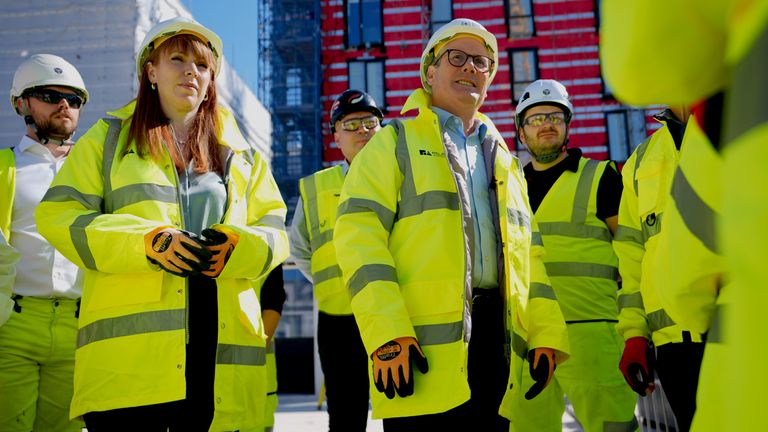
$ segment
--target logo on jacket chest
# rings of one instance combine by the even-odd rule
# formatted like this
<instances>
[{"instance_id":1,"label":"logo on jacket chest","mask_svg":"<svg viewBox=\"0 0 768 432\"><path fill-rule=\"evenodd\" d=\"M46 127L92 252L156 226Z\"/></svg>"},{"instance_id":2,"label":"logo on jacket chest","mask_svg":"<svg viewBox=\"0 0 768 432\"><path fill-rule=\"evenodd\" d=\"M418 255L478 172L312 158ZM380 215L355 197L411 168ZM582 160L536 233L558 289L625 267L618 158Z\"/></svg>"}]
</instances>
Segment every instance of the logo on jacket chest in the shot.
<instances>
[{"instance_id":1,"label":"logo on jacket chest","mask_svg":"<svg viewBox=\"0 0 768 432\"><path fill-rule=\"evenodd\" d=\"M419 155L426 156L444 157L445 153L444 152L432 151L423 149L419 149Z\"/></svg>"}]
</instances>

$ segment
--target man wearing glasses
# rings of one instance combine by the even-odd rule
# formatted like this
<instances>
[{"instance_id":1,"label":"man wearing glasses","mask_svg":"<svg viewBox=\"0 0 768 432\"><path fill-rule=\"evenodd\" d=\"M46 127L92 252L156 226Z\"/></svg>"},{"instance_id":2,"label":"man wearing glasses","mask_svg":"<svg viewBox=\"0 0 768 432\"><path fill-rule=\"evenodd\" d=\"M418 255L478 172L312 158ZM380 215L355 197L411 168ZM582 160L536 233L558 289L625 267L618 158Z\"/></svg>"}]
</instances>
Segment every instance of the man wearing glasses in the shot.
<instances>
[{"instance_id":1,"label":"man wearing glasses","mask_svg":"<svg viewBox=\"0 0 768 432\"><path fill-rule=\"evenodd\" d=\"M559 81L544 79L533 82L525 89L517 106L515 118L518 136L532 158L524 168L530 202L543 237L546 269L566 321L571 347L571 359L556 370L552 384L535 400L515 400L512 422L516 430L561 431L564 408L564 394L568 396L578 419L586 431L614 430L631 431L639 428L633 413L637 397L626 385L617 366L622 353L623 343L615 328L618 319L617 302L618 260L610 243L617 228L619 204L622 192L622 180L612 161L598 161L584 158L579 148L566 148L574 109L565 87ZM520 415L527 412L537 412L536 416Z\"/></svg>"},{"instance_id":2,"label":"man wearing glasses","mask_svg":"<svg viewBox=\"0 0 768 432\"><path fill-rule=\"evenodd\" d=\"M73 389L73 373L77 332L77 320L82 284L82 275L78 268L59 253L38 233L33 214L72 147L72 137L78 124L81 108L88 99L88 93L81 77L75 67L60 57L47 54L37 54L30 57L19 66L14 75L10 96L12 107L26 122L26 134L13 149L0 150L0 229L11 245L21 253L21 259L16 266L16 278L11 290L0 291L0 431L81 431L84 422L69 420L69 410Z\"/></svg>"},{"instance_id":3,"label":"man wearing glasses","mask_svg":"<svg viewBox=\"0 0 768 432\"><path fill-rule=\"evenodd\" d=\"M384 431L464 430L507 431L510 424L497 413L508 388L512 398L522 392L533 398L547 385L555 364L567 359L568 346L564 321L545 273L541 257L543 250L528 204L521 164L512 154L491 120L479 112L499 65L496 37L474 20L456 19L437 30L422 53L420 72L423 88L413 91L400 114L419 109L414 119L395 120L375 135L352 166L342 189L334 242L344 281L352 297L352 306L371 365L376 392L372 391L373 417L384 418ZM535 384L527 389L520 386L523 358L530 358Z\"/></svg>"},{"instance_id":4,"label":"man wearing glasses","mask_svg":"<svg viewBox=\"0 0 768 432\"><path fill-rule=\"evenodd\" d=\"M335 141L346 160L341 164L318 172L300 180L300 199L297 204L289 234L291 253L304 276L313 283L319 311L317 329L317 338L320 361L323 372L326 391L330 431L364 431L367 425L369 384L367 372L367 357L350 304L350 294L342 282L333 242L333 233L341 188L350 165L372 136L381 129L382 112L372 97L365 92L350 89L338 96L331 109L330 126Z\"/></svg>"}]
</instances>

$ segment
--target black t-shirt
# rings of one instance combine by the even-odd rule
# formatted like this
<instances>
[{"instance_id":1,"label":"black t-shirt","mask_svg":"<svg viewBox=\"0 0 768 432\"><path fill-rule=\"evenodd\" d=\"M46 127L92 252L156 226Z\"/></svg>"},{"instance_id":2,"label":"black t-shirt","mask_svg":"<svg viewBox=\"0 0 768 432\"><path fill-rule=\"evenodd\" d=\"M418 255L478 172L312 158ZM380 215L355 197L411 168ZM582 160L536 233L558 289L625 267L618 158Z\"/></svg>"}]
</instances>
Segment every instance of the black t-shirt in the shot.
<instances>
[{"instance_id":1,"label":"black t-shirt","mask_svg":"<svg viewBox=\"0 0 768 432\"><path fill-rule=\"evenodd\" d=\"M262 310L273 310L282 315L283 306L286 300L286 292L284 287L283 268L282 263L270 272L261 288L260 295L260 301Z\"/></svg>"},{"instance_id":2,"label":"black t-shirt","mask_svg":"<svg viewBox=\"0 0 768 432\"><path fill-rule=\"evenodd\" d=\"M524 168L524 172L528 185L528 192L530 204L533 211L535 213L546 195L557 180L566 169L577 173L582 151L577 148L569 148L567 157L557 164L543 171L537 171L533 169L532 163L528 163ZM610 217L618 215L619 206L623 187L621 176L615 169L615 165L611 163L605 170L599 181L596 200L596 214L599 219L604 221Z\"/></svg>"}]
</instances>

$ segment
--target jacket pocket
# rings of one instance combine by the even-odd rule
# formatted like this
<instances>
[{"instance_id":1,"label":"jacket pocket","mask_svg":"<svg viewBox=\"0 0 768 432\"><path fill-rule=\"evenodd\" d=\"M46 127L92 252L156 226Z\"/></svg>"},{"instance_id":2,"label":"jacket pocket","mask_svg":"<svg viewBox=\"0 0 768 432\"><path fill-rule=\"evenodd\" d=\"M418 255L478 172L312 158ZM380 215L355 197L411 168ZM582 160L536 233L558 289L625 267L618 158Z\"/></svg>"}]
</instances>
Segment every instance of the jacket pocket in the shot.
<instances>
[{"instance_id":1,"label":"jacket pocket","mask_svg":"<svg viewBox=\"0 0 768 432\"><path fill-rule=\"evenodd\" d=\"M159 271L136 274L111 274L96 272L86 272L83 297L84 301L84 309L88 311L96 311L111 308L159 302L161 300L164 272Z\"/></svg>"}]
</instances>

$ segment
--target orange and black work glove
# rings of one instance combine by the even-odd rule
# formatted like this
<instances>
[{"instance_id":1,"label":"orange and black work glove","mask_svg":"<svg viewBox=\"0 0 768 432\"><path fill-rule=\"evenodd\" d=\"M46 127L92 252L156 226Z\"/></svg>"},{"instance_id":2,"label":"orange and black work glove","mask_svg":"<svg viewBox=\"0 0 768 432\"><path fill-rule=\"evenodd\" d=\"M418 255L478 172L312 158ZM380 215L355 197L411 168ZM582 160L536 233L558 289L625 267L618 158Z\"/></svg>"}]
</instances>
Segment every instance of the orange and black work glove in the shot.
<instances>
[{"instance_id":1,"label":"orange and black work glove","mask_svg":"<svg viewBox=\"0 0 768 432\"><path fill-rule=\"evenodd\" d=\"M210 253L212 258L208 261L209 268L200 273L206 276L213 278L218 277L224 268L233 251L239 240L239 234L233 231L222 228L217 229L207 228L202 231L203 240L201 242Z\"/></svg>"},{"instance_id":2,"label":"orange and black work glove","mask_svg":"<svg viewBox=\"0 0 768 432\"><path fill-rule=\"evenodd\" d=\"M627 383L633 390L641 396L646 396L651 394L655 390L654 375L655 356L653 350L645 337L638 336L626 340L619 367Z\"/></svg>"},{"instance_id":3,"label":"orange and black work glove","mask_svg":"<svg viewBox=\"0 0 768 432\"><path fill-rule=\"evenodd\" d=\"M371 357L373 361L373 376L376 389L386 395L388 399L393 399L396 392L399 397L406 397L414 393L414 374L411 367L411 359L422 374L428 373L428 362L416 339L412 337L401 337L388 342L377 349Z\"/></svg>"},{"instance_id":4,"label":"orange and black work glove","mask_svg":"<svg viewBox=\"0 0 768 432\"><path fill-rule=\"evenodd\" d=\"M191 233L167 227L159 227L144 236L145 253L150 262L159 266L164 270L172 274L183 277L200 274L203 270L207 270L209 266L208 261L211 257L211 253L199 243L199 238Z\"/></svg>"},{"instance_id":5,"label":"orange and black work glove","mask_svg":"<svg viewBox=\"0 0 768 432\"><path fill-rule=\"evenodd\" d=\"M535 382L525 394L525 399L530 400L534 398L544 390L549 383L553 375L556 365L555 366L554 350L550 348L536 348L528 352L529 371L531 376Z\"/></svg>"}]
</instances>

